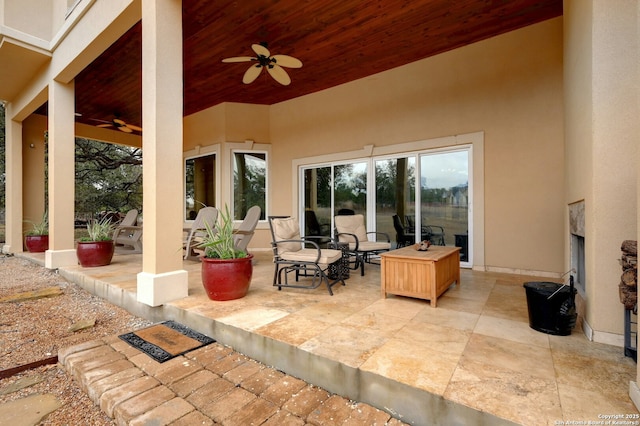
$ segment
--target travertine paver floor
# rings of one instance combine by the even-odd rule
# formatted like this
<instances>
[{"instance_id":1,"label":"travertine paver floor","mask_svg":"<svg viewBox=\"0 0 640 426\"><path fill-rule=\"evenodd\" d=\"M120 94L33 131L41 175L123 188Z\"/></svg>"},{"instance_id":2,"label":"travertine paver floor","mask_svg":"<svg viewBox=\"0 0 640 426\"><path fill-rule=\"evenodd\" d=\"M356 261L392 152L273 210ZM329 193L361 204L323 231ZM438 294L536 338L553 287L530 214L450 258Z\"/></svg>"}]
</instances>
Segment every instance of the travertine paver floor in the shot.
<instances>
[{"instance_id":1,"label":"travertine paver floor","mask_svg":"<svg viewBox=\"0 0 640 426\"><path fill-rule=\"evenodd\" d=\"M424 424L463 424L479 412L481 419L529 425L550 425L562 421L598 421L600 415L608 413L639 414L628 395L629 383L636 378L636 363L624 356L623 348L589 342L579 329L569 336L551 336L529 328L524 282L541 278L462 270L461 283L448 290L433 309L426 301L400 297L381 298L379 268L367 265L365 277L352 272L346 286L335 286L333 297L322 287L315 290L277 289L272 286L273 268L269 252L257 252L251 288L247 297L236 301L216 302L208 300L200 282L199 263L186 261L183 268L189 272L189 296L156 310L143 308L135 301L137 273L141 271L141 255L117 255L112 265L98 268L62 267L60 273L91 291L137 314L156 321L173 319L206 334L256 360L345 397L366 402L409 423Z\"/></svg>"}]
</instances>

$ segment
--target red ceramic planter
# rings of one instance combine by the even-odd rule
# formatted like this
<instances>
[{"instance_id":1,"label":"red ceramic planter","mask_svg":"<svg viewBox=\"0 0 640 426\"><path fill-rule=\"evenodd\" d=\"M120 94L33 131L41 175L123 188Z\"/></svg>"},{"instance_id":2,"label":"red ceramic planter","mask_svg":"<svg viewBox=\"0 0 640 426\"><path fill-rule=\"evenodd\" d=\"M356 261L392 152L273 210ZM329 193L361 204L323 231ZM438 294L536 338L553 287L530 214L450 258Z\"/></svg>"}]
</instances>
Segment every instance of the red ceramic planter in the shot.
<instances>
[{"instance_id":1,"label":"red ceramic planter","mask_svg":"<svg viewBox=\"0 0 640 426\"><path fill-rule=\"evenodd\" d=\"M203 284L208 296L212 300L223 301L236 299L244 297L248 292L252 275L253 267L252 263L253 255L249 254L247 258L233 259L223 259L201 258L202 262L202 278Z\"/></svg>"},{"instance_id":2,"label":"red ceramic planter","mask_svg":"<svg viewBox=\"0 0 640 426\"><path fill-rule=\"evenodd\" d=\"M82 267L89 267L104 266L110 264L114 253L114 241L98 241L96 242L78 242L76 250L78 259Z\"/></svg>"},{"instance_id":3,"label":"red ceramic planter","mask_svg":"<svg viewBox=\"0 0 640 426\"><path fill-rule=\"evenodd\" d=\"M31 235L25 237L25 244L28 251L33 253L40 252L44 252L48 249L49 243L49 235Z\"/></svg>"}]
</instances>

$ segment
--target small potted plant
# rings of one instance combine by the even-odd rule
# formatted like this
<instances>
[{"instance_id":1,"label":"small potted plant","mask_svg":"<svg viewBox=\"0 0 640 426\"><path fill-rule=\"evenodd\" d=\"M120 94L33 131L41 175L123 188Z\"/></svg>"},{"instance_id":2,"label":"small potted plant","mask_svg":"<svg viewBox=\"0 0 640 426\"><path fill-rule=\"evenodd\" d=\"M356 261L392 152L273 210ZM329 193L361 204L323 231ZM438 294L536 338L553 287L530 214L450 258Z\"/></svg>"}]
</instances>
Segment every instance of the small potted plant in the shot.
<instances>
[{"instance_id":1,"label":"small potted plant","mask_svg":"<svg viewBox=\"0 0 640 426\"><path fill-rule=\"evenodd\" d=\"M45 211L40 222L36 223L31 221L32 226L31 230L26 233L25 240L26 249L30 252L43 252L47 250L49 245L49 228L47 211Z\"/></svg>"},{"instance_id":2,"label":"small potted plant","mask_svg":"<svg viewBox=\"0 0 640 426\"><path fill-rule=\"evenodd\" d=\"M100 220L96 220L90 221L87 225L88 236L80 239L77 244L76 251L78 259L82 267L89 267L102 266L110 264L114 253L114 244L113 237L114 227L109 217L105 217Z\"/></svg>"},{"instance_id":3,"label":"small potted plant","mask_svg":"<svg viewBox=\"0 0 640 426\"><path fill-rule=\"evenodd\" d=\"M206 224L206 234L199 246L204 249L204 254L201 258L202 262L202 269L201 269L203 285L210 299L220 301L237 299L245 296L249 288L253 270L252 260L253 255L236 248L233 232L233 221L227 205L224 212L219 213L216 227L212 228L209 224Z\"/></svg>"}]
</instances>

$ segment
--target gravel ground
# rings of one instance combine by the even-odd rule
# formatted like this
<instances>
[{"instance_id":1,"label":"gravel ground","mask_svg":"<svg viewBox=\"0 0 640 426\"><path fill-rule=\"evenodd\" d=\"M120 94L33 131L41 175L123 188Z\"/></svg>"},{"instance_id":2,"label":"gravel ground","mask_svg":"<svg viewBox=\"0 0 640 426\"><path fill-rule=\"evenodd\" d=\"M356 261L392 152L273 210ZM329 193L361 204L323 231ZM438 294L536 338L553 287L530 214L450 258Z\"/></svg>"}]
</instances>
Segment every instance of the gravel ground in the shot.
<instances>
[{"instance_id":1,"label":"gravel ground","mask_svg":"<svg viewBox=\"0 0 640 426\"><path fill-rule=\"evenodd\" d=\"M58 355L59 349L106 336L120 334L146 326L152 323L132 315L126 311L90 294L76 285L67 281L56 273L24 259L0 255L0 299L19 293L53 287L62 289L62 294L45 298L5 303L0 302L0 371ZM48 416L41 425L114 425L110 418L101 412L58 364L35 368L0 380L0 403L18 399L36 393L49 393L55 395L64 405ZM6 388L20 379L27 378L41 380L39 383L15 392L3 394ZM68 330L71 326L82 321L95 321L95 325L75 332Z\"/></svg>"}]
</instances>

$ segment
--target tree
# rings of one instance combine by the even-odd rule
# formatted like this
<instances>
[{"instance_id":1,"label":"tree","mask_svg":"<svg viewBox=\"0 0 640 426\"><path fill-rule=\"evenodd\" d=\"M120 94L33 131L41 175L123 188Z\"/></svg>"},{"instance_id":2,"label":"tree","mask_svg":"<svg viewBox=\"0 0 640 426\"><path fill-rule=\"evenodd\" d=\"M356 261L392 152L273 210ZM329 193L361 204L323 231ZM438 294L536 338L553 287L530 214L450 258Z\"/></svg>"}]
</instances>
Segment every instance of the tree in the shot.
<instances>
[{"instance_id":1,"label":"tree","mask_svg":"<svg viewBox=\"0 0 640 426\"><path fill-rule=\"evenodd\" d=\"M76 138L75 155L75 209L77 213L98 213L104 211L116 211L123 212L135 208L141 210L142 202L142 151L138 148L105 143L82 138Z\"/></svg>"}]
</instances>

